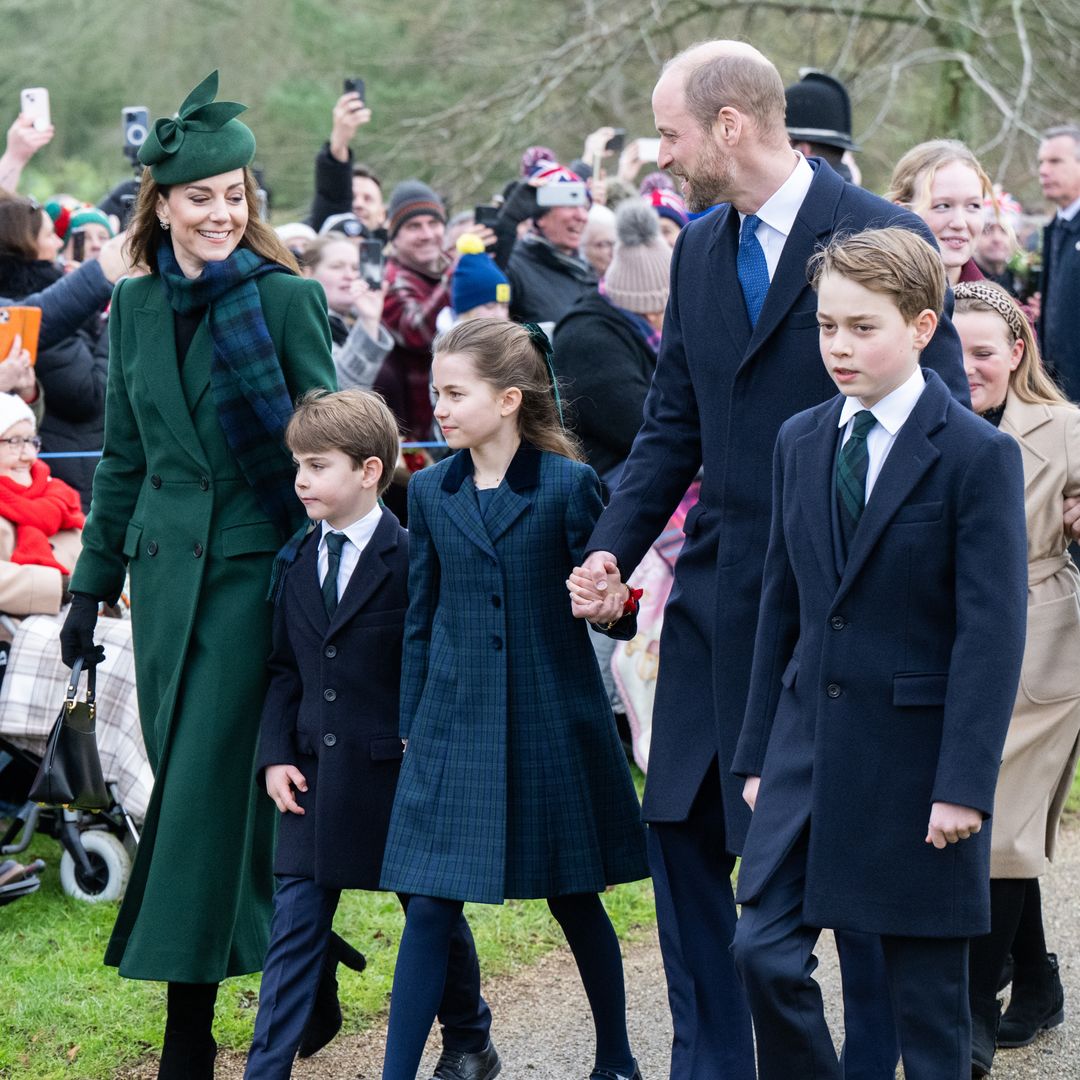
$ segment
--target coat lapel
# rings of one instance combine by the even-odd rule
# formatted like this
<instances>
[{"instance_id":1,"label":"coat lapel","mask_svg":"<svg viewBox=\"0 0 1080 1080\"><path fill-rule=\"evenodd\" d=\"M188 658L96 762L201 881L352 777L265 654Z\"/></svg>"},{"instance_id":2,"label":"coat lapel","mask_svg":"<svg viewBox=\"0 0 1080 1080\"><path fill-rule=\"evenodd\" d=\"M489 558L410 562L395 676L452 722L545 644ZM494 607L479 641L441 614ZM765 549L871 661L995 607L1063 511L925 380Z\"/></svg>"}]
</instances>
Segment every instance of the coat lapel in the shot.
<instances>
[{"instance_id":1,"label":"coat lapel","mask_svg":"<svg viewBox=\"0 0 1080 1080\"><path fill-rule=\"evenodd\" d=\"M194 415L197 405L210 385L213 345L210 337L208 323L204 317L193 338L187 356L180 372L182 387L189 412Z\"/></svg>"},{"instance_id":2,"label":"coat lapel","mask_svg":"<svg viewBox=\"0 0 1080 1080\"><path fill-rule=\"evenodd\" d=\"M310 625L318 639L322 640L326 635L329 625L321 592L318 574L318 551L321 538L321 526L317 526L305 540L299 556L288 572L297 594L297 606Z\"/></svg>"},{"instance_id":3,"label":"coat lapel","mask_svg":"<svg viewBox=\"0 0 1080 1080\"><path fill-rule=\"evenodd\" d=\"M823 240L835 230L836 209L843 190L844 181L828 167L816 163L814 177L784 245L781 257L766 296L765 301L746 350L746 359L750 358L778 327L787 315L798 298L808 287L806 268L809 260Z\"/></svg>"},{"instance_id":4,"label":"coat lapel","mask_svg":"<svg viewBox=\"0 0 1080 1080\"><path fill-rule=\"evenodd\" d=\"M1022 402L1013 395L1009 395L1001 423L1001 428L1013 436L1020 446L1022 456L1025 490L1028 490L1049 464L1049 460L1026 439L1028 435L1052 419L1052 415L1047 405Z\"/></svg>"},{"instance_id":5,"label":"coat lapel","mask_svg":"<svg viewBox=\"0 0 1080 1080\"><path fill-rule=\"evenodd\" d=\"M383 556L397 547L397 531L399 523L392 513L384 509L381 518L371 539L362 552L332 618L329 623L329 633L333 632L353 617L369 600L378 587L390 576L390 570Z\"/></svg>"},{"instance_id":6,"label":"coat lapel","mask_svg":"<svg viewBox=\"0 0 1080 1080\"><path fill-rule=\"evenodd\" d=\"M737 274L737 259L740 223L738 212L728 203L714 212L715 220L708 264L717 306L739 357L744 354L751 339L751 327L741 287Z\"/></svg>"},{"instance_id":7,"label":"coat lapel","mask_svg":"<svg viewBox=\"0 0 1080 1080\"><path fill-rule=\"evenodd\" d=\"M444 504L447 517L469 540L491 557L495 558L495 552L478 506L472 477L473 469L471 455L468 450L460 450L452 458L441 486L448 497Z\"/></svg>"},{"instance_id":8,"label":"coat lapel","mask_svg":"<svg viewBox=\"0 0 1080 1080\"><path fill-rule=\"evenodd\" d=\"M835 602L842 600L889 522L941 454L930 438L944 424L950 396L947 386L931 371L925 371L927 385L913 411L900 430L877 479L853 539Z\"/></svg>"},{"instance_id":9,"label":"coat lapel","mask_svg":"<svg viewBox=\"0 0 1080 1080\"><path fill-rule=\"evenodd\" d=\"M147 306L136 310L135 317L139 374L146 384L150 397L174 438L192 458L201 471L208 471L208 465L192 419L182 385L172 329L171 311L165 302L163 290L157 289L149 296ZM162 325L168 326L168 332L162 333Z\"/></svg>"},{"instance_id":10,"label":"coat lapel","mask_svg":"<svg viewBox=\"0 0 1080 1080\"><path fill-rule=\"evenodd\" d=\"M840 398L822 414L818 426L799 439L796 445L796 475L801 507L811 542L823 572L834 591L839 584L834 553L832 529L833 478L839 418L844 399Z\"/></svg>"}]
</instances>

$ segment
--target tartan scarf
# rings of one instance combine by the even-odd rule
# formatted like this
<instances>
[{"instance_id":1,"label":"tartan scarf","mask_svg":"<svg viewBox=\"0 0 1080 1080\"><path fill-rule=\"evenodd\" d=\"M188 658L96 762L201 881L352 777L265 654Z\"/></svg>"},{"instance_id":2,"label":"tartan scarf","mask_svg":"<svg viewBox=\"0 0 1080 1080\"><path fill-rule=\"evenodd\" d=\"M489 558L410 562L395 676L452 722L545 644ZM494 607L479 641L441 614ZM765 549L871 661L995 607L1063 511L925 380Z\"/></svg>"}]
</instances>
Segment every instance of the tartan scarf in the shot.
<instances>
[{"instance_id":1,"label":"tartan scarf","mask_svg":"<svg viewBox=\"0 0 1080 1080\"><path fill-rule=\"evenodd\" d=\"M77 492L62 481L51 477L48 465L37 460L31 464L31 482L25 486L6 476L0 476L0 516L16 526L16 543L9 560L15 564L49 566L67 575L71 570L58 562L48 538L65 529L81 529L85 520Z\"/></svg>"},{"instance_id":2,"label":"tartan scarf","mask_svg":"<svg viewBox=\"0 0 1080 1080\"><path fill-rule=\"evenodd\" d=\"M180 269L168 237L163 237L157 253L158 269L167 299L174 311L182 315L209 308L209 329L213 345L211 388L226 441L263 509L285 538L294 531L300 508L294 493L295 470L284 446L284 430L294 410L274 345L268 333L256 281L263 274L289 271L246 248L237 248L223 261L207 262L199 278L187 278Z\"/></svg>"}]
</instances>

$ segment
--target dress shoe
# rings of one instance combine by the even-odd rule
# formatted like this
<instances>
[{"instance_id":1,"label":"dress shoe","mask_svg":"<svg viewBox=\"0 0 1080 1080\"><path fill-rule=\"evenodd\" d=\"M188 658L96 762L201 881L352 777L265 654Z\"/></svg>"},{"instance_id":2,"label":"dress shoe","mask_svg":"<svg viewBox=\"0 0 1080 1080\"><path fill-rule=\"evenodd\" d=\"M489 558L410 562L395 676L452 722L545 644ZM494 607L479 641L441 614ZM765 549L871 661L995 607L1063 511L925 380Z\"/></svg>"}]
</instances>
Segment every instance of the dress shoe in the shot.
<instances>
[{"instance_id":1,"label":"dress shoe","mask_svg":"<svg viewBox=\"0 0 1080 1080\"><path fill-rule=\"evenodd\" d=\"M592 1071L588 1080L642 1080L640 1070L635 1060L632 1074L628 1076L606 1068L597 1068Z\"/></svg>"},{"instance_id":2,"label":"dress shoe","mask_svg":"<svg viewBox=\"0 0 1080 1080\"><path fill-rule=\"evenodd\" d=\"M167 1033L157 1074L158 1080L213 1080L217 1046L215 1040L209 1034L200 1039L170 1038Z\"/></svg>"},{"instance_id":3,"label":"dress shoe","mask_svg":"<svg viewBox=\"0 0 1080 1080\"><path fill-rule=\"evenodd\" d=\"M1012 982L1012 995L1007 1009L1002 1017L997 1040L998 1048L1012 1048L1028 1046L1041 1031L1060 1025L1064 1018L1064 995L1055 954L1047 954L1043 962L1035 965L1016 964Z\"/></svg>"},{"instance_id":4,"label":"dress shoe","mask_svg":"<svg viewBox=\"0 0 1080 1080\"><path fill-rule=\"evenodd\" d=\"M300 1058L308 1058L320 1050L332 1040L341 1029L343 1019L339 1001L336 971L339 962L354 971L361 972L366 966L365 956L333 931L329 941L311 1013L305 1026L297 1051Z\"/></svg>"},{"instance_id":5,"label":"dress shoe","mask_svg":"<svg viewBox=\"0 0 1080 1080\"><path fill-rule=\"evenodd\" d=\"M501 1071L501 1061L493 1042L489 1041L481 1052L468 1052L444 1050L437 1063L431 1080L493 1080Z\"/></svg>"},{"instance_id":6,"label":"dress shoe","mask_svg":"<svg viewBox=\"0 0 1080 1080\"><path fill-rule=\"evenodd\" d=\"M971 1074L973 1078L981 1078L990 1074L994 1058L997 1033L1001 1011L1001 1002L995 997L985 999L973 1000L971 1004L972 1035L971 1064Z\"/></svg>"}]
</instances>

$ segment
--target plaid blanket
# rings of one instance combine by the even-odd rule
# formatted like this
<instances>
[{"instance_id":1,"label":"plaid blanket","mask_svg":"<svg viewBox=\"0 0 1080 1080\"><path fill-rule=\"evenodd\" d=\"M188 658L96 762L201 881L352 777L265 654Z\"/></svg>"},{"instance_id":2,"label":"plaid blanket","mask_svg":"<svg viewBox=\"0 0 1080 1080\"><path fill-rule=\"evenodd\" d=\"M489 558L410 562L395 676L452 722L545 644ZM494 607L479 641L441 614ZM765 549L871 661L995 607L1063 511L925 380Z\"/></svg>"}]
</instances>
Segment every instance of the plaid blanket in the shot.
<instances>
[{"instance_id":1,"label":"plaid blanket","mask_svg":"<svg viewBox=\"0 0 1080 1080\"><path fill-rule=\"evenodd\" d=\"M154 780L144 749L138 713L130 619L100 618L95 631L95 640L105 648L106 658L97 671L97 741L106 782L116 782L123 805L138 821L143 820ZM58 636L65 612L58 616L38 615L25 618L19 623L0 692L0 734L15 744L38 755L44 752L46 741L64 699L69 671L61 662Z\"/></svg>"}]
</instances>

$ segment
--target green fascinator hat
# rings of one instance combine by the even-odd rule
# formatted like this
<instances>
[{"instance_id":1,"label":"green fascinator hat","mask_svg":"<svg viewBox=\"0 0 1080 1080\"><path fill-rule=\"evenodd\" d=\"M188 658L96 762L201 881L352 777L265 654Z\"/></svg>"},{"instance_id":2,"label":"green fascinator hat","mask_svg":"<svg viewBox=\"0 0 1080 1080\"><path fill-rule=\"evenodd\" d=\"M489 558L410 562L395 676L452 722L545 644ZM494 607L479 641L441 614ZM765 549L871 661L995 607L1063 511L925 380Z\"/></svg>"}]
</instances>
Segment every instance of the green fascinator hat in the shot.
<instances>
[{"instance_id":1,"label":"green fascinator hat","mask_svg":"<svg viewBox=\"0 0 1080 1080\"><path fill-rule=\"evenodd\" d=\"M166 186L194 181L249 166L255 154L255 139L251 129L235 118L248 107L240 103L214 100L218 90L218 71L215 70L189 93L174 118L157 118L138 153L140 162L149 167L155 182Z\"/></svg>"}]
</instances>

